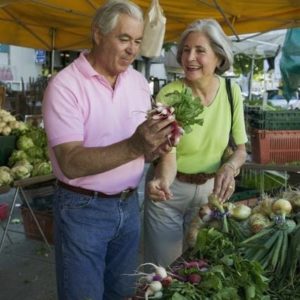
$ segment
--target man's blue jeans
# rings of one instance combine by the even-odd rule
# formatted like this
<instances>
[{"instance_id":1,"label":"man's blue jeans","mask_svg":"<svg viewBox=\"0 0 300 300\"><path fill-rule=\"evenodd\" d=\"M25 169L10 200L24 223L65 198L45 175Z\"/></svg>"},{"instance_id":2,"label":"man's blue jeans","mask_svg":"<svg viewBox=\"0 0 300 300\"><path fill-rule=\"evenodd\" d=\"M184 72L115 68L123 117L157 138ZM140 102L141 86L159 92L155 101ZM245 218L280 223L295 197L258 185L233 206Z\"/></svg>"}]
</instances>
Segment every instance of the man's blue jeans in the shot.
<instances>
[{"instance_id":1,"label":"man's blue jeans","mask_svg":"<svg viewBox=\"0 0 300 300\"><path fill-rule=\"evenodd\" d=\"M60 187L56 190L54 204L56 271L59 300L121 300L134 295L135 283L136 276L132 276L135 272L137 267L140 230L140 221L138 196L136 191L126 199L91 197L71 192Z\"/></svg>"}]
</instances>

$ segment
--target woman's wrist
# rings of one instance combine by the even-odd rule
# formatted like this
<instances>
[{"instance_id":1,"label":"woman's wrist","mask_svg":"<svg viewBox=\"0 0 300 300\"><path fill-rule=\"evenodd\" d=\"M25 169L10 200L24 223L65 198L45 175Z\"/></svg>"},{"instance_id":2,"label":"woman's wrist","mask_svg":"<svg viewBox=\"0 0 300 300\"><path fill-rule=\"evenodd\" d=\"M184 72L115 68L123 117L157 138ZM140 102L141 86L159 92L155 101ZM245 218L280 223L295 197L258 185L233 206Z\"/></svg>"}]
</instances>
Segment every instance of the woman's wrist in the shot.
<instances>
[{"instance_id":1,"label":"woman's wrist","mask_svg":"<svg viewBox=\"0 0 300 300\"><path fill-rule=\"evenodd\" d=\"M239 170L237 169L233 163L228 161L229 162L225 162L223 165L224 168L226 166L233 170L234 176L235 177L239 174Z\"/></svg>"}]
</instances>

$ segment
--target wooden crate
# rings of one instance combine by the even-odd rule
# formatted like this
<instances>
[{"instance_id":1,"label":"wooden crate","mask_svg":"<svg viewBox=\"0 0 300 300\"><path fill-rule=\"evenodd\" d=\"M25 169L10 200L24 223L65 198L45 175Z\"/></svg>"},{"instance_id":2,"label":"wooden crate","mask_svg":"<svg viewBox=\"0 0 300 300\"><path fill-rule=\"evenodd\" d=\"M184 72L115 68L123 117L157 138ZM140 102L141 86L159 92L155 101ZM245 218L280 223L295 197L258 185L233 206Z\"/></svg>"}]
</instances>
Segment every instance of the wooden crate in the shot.
<instances>
[{"instance_id":1,"label":"wooden crate","mask_svg":"<svg viewBox=\"0 0 300 300\"><path fill-rule=\"evenodd\" d=\"M26 237L29 239L39 240L43 240L43 238L34 220L32 215L27 207L23 206L21 208L21 213ZM34 213L49 244L53 244L54 243L53 232L53 215L51 211L38 211L34 210Z\"/></svg>"}]
</instances>

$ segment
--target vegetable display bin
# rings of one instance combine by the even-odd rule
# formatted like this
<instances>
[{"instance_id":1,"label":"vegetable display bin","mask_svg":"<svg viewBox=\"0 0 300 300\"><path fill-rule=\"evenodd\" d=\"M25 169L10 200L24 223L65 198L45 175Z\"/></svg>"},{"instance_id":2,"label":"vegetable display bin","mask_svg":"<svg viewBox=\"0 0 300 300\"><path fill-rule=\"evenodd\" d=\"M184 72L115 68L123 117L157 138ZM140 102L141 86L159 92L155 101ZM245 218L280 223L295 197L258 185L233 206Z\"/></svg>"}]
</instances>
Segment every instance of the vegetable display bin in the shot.
<instances>
[{"instance_id":1,"label":"vegetable display bin","mask_svg":"<svg viewBox=\"0 0 300 300\"><path fill-rule=\"evenodd\" d=\"M272 130L300 130L300 110L288 110L270 111L261 109L256 111L253 111L249 119L250 126L257 129Z\"/></svg>"},{"instance_id":2,"label":"vegetable display bin","mask_svg":"<svg viewBox=\"0 0 300 300\"><path fill-rule=\"evenodd\" d=\"M263 164L271 163L282 164L290 162L300 161L300 130L290 130L278 131L274 130L270 131L266 130L260 130L252 128L251 133L251 141L252 157L253 161Z\"/></svg>"},{"instance_id":3,"label":"vegetable display bin","mask_svg":"<svg viewBox=\"0 0 300 300\"><path fill-rule=\"evenodd\" d=\"M8 162L8 160L13 151L16 147L16 136L12 135L8 135L10 136L0 136L0 166L6 166Z\"/></svg>"},{"instance_id":4,"label":"vegetable display bin","mask_svg":"<svg viewBox=\"0 0 300 300\"><path fill-rule=\"evenodd\" d=\"M39 240L43 240L43 238L34 220L32 215L27 207L23 206L21 208L21 213L26 237L29 239ZM34 213L49 244L53 244L53 216L52 211L40 211L34 210Z\"/></svg>"}]
</instances>

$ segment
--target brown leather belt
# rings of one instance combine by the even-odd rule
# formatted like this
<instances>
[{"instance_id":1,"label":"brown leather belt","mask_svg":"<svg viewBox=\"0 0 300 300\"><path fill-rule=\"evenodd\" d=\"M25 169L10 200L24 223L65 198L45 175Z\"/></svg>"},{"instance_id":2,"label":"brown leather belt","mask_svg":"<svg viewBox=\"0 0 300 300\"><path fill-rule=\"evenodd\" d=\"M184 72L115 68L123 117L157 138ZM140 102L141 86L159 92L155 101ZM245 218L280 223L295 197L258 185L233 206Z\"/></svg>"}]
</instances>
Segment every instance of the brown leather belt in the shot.
<instances>
[{"instance_id":1,"label":"brown leather belt","mask_svg":"<svg viewBox=\"0 0 300 300\"><path fill-rule=\"evenodd\" d=\"M71 191L77 193L94 197L98 197L97 196L104 198L119 198L123 200L127 199L135 190L136 192L136 188L129 188L119 193L115 194L107 194L97 191L90 190L79 187L74 186L70 185L58 180L57 183L57 185L63 188Z\"/></svg>"},{"instance_id":2,"label":"brown leather belt","mask_svg":"<svg viewBox=\"0 0 300 300\"><path fill-rule=\"evenodd\" d=\"M192 184L196 184L198 185L206 183L207 181L208 180L214 177L215 177L215 173L211 173L209 174L205 173L201 173L191 174L182 173L178 171L176 175L176 178L180 181Z\"/></svg>"}]
</instances>

